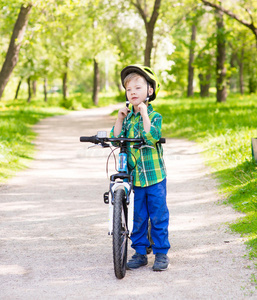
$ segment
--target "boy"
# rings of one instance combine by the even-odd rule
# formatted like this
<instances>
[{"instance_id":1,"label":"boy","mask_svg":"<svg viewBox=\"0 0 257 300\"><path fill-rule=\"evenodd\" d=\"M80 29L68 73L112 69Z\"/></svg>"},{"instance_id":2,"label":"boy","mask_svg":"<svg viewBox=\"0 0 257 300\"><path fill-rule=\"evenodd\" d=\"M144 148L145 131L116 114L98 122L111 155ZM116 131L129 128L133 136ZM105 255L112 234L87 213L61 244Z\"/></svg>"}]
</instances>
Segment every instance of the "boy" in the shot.
<instances>
[{"instance_id":1,"label":"boy","mask_svg":"<svg viewBox=\"0 0 257 300\"><path fill-rule=\"evenodd\" d=\"M163 152L161 144L157 143L161 136L161 131L162 119L161 115L154 111L151 104L148 103L155 99L160 88L160 85L156 76L150 68L139 65L131 65L123 69L121 73L121 78L122 84L126 91L126 98L132 106L132 112L126 107L119 110L116 122L111 132L111 136L120 137L143 138L147 146L141 149L132 149L128 154L128 163L130 171L134 177L134 225L133 232L131 236L132 244L132 248L136 251L131 260L127 264L127 269L135 269L148 264L146 250L151 245L147 238L148 226L148 222L149 216L151 221L151 234L153 242L152 248L155 255L155 261L153 267L153 271L162 271L168 269L169 261L167 255L170 245L168 239L168 235L169 213L166 202L166 171L163 159Z\"/></svg>"}]
</instances>

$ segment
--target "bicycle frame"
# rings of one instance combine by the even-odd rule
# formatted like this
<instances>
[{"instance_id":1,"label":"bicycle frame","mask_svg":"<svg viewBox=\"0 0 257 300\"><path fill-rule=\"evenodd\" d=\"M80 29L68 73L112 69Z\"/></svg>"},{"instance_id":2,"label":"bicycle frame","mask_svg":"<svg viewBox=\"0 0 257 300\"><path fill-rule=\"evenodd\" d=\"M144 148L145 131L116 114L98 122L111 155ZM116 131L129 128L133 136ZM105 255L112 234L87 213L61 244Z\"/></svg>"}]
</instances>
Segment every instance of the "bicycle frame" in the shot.
<instances>
[{"instance_id":1,"label":"bicycle frame","mask_svg":"<svg viewBox=\"0 0 257 300\"><path fill-rule=\"evenodd\" d=\"M132 234L134 217L134 201L133 180L133 176L128 174L127 159L127 154L125 148L121 148L121 152L119 154L119 160L118 171L120 172L114 175L111 175L110 180L111 178L110 186L109 199L112 199L112 201L109 201L109 230L108 234L111 235L113 228L113 203L114 195L115 191L119 188L123 188L125 190L126 198L126 203L128 211L127 216L123 216L123 224L125 224L128 232L127 233L129 237Z\"/></svg>"}]
</instances>

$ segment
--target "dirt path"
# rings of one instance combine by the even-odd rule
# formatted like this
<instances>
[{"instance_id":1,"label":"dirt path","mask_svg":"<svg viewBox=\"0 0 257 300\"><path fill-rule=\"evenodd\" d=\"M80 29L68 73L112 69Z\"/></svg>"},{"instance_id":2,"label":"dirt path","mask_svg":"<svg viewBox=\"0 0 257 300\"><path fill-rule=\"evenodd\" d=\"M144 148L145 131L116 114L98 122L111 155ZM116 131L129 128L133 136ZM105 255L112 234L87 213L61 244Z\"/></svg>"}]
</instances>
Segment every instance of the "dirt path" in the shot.
<instances>
[{"instance_id":1,"label":"dirt path","mask_svg":"<svg viewBox=\"0 0 257 300\"><path fill-rule=\"evenodd\" d=\"M79 135L93 135L98 130L110 130L114 120L108 116L110 109L105 108L72 113L68 115L51 118L42 121L35 127L39 135L37 142L38 153L36 159L26 171L21 172L7 184L0 187L0 299L119 299L256 299L255 289L251 282L251 274L254 273L253 263L243 256L247 253L242 240L239 236L230 233L225 223L233 220L239 216L229 207L217 205L218 198L214 182L208 175L208 171L204 167L198 149L193 143L183 140L171 140L164 146L168 173L168 204L170 211L170 234L171 250L169 254L171 265L168 271L161 273L151 271L154 257L149 255L149 265L136 271L128 271L124 280L116 280L113 270L111 238L107 235L108 215L108 207L102 202L102 195L108 188L105 170L106 157L109 151L98 148L87 149L87 145L79 143Z\"/></svg>"}]
</instances>

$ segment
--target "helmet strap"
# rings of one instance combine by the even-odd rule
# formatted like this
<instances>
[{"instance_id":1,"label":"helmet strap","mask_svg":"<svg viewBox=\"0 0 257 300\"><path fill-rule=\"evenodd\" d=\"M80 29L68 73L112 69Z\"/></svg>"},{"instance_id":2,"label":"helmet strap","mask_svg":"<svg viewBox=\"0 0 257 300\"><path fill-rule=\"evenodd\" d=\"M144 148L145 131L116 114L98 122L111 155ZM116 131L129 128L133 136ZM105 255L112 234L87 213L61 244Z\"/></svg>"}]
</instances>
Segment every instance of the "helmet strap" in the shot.
<instances>
[{"instance_id":1,"label":"helmet strap","mask_svg":"<svg viewBox=\"0 0 257 300\"><path fill-rule=\"evenodd\" d=\"M127 97L127 93L125 91L126 101L126 106L128 109L129 105L129 101Z\"/></svg>"},{"instance_id":2,"label":"helmet strap","mask_svg":"<svg viewBox=\"0 0 257 300\"><path fill-rule=\"evenodd\" d=\"M144 102L150 101L149 100L150 96L149 95L149 83L147 80L147 96Z\"/></svg>"}]
</instances>

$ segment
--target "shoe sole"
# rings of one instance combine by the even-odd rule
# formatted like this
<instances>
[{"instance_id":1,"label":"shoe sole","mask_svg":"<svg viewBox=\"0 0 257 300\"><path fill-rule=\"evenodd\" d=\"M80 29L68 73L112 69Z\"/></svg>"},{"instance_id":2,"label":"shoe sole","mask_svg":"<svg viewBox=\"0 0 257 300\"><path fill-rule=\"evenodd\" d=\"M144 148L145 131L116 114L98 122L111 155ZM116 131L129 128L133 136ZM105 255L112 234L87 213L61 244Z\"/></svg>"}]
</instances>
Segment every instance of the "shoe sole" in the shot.
<instances>
[{"instance_id":1,"label":"shoe sole","mask_svg":"<svg viewBox=\"0 0 257 300\"><path fill-rule=\"evenodd\" d=\"M148 263L144 264L143 264L139 266L135 267L130 267L126 265L126 270L134 270L147 265Z\"/></svg>"},{"instance_id":2,"label":"shoe sole","mask_svg":"<svg viewBox=\"0 0 257 300\"><path fill-rule=\"evenodd\" d=\"M167 267L162 269L160 268L153 268L152 267L153 271L158 272L165 271L169 268L170 264L169 263Z\"/></svg>"}]
</instances>

